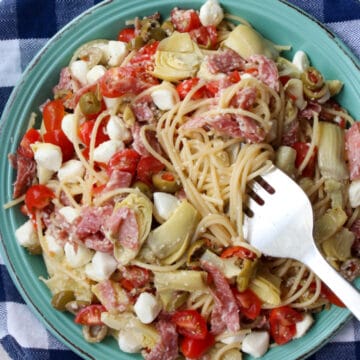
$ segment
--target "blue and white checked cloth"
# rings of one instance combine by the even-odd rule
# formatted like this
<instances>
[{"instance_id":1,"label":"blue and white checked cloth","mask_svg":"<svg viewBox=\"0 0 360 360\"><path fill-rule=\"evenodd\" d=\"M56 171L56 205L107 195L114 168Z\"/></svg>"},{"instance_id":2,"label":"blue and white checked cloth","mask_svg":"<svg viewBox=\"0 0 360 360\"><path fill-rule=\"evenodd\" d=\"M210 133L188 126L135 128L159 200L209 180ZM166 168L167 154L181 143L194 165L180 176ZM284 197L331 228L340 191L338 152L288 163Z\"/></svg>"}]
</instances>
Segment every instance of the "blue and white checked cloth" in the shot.
<instances>
[{"instance_id":1,"label":"blue and white checked cloth","mask_svg":"<svg viewBox=\"0 0 360 360\"><path fill-rule=\"evenodd\" d=\"M50 37L73 18L100 1L96 0L0 0L0 116L13 87L19 79L23 70ZM14 286L0 256L0 360L14 359L29 360L61 359L74 360L79 358L51 335L30 311ZM343 40L356 56L360 58L360 0L288 0L316 18L334 32ZM360 323L353 320L342 329L340 333L324 347L314 355L309 358L312 360L332 359L343 360L353 360L360 359Z\"/></svg>"}]
</instances>

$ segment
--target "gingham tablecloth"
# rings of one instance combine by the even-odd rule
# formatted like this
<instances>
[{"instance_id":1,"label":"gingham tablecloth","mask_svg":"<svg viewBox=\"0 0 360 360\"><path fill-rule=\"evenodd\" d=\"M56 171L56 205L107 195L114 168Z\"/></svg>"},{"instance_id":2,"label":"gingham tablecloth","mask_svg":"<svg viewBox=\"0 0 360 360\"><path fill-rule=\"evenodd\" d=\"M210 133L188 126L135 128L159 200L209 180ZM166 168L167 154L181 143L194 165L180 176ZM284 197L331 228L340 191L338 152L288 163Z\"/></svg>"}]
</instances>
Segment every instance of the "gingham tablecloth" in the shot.
<instances>
[{"instance_id":1,"label":"gingham tablecloth","mask_svg":"<svg viewBox=\"0 0 360 360\"><path fill-rule=\"evenodd\" d=\"M77 1L67 0L0 0L0 115L13 88L17 82L26 66L46 42L53 35L73 18L100 1L96 0L81 0ZM80 358L52 336L29 310L11 280L3 261L0 256L0 360L13 359L29 360L36 359L61 359L74 360ZM358 58L360 58L360 2L356 0L291 0L290 2L298 6L316 18L340 37ZM313 360L332 359L343 360L353 360L360 359L360 323L352 319L330 342L309 359Z\"/></svg>"}]
</instances>

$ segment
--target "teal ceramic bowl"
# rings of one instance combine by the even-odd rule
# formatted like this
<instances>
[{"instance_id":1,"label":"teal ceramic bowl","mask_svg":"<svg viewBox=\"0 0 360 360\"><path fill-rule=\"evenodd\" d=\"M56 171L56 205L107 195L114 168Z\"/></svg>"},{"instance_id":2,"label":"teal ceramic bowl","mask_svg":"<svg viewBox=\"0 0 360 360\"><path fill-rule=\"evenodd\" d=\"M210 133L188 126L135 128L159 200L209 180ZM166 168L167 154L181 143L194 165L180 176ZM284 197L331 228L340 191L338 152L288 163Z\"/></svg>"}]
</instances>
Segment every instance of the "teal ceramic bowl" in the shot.
<instances>
[{"instance_id":1,"label":"teal ceramic bowl","mask_svg":"<svg viewBox=\"0 0 360 360\"><path fill-rule=\"evenodd\" d=\"M51 40L26 70L20 82L14 90L4 111L1 123L0 141L1 147L0 173L2 177L2 185L0 191L0 201L2 205L11 199L12 189L15 173L8 163L7 154L15 152L19 140L25 131L30 113L38 110L39 105L51 96L51 89L57 83L60 69L67 64L76 48L87 41L98 38L115 38L119 29L123 27L126 19L148 15L157 10L166 18L173 7L199 8L204 1L194 0L167 1L157 0L147 1L143 0L121 1L114 0L101 3L74 20ZM311 62L323 72L328 79L340 79L346 85L338 100L356 118L360 118L360 86L359 63L336 37L304 13L284 2L277 0L256 1L250 0L223 0L222 3L227 12L246 18L259 31L277 44L292 45L292 50L285 53L290 59L296 50L302 49L310 56ZM0 224L2 240L0 250L14 282L31 309L53 334L70 348L85 359L113 359L118 358L129 360L140 359L140 356L121 353L115 340L109 339L100 344L89 344L83 339L80 327L74 324L71 316L53 310L50 304L50 293L44 284L39 280L40 275L46 277L46 270L41 257L30 255L15 242L14 230L25 221L17 206L5 211L1 205L0 211ZM347 310L334 307L318 315L316 323L307 335L284 346L271 349L262 359L298 359L307 357L322 346L351 316Z\"/></svg>"}]
</instances>

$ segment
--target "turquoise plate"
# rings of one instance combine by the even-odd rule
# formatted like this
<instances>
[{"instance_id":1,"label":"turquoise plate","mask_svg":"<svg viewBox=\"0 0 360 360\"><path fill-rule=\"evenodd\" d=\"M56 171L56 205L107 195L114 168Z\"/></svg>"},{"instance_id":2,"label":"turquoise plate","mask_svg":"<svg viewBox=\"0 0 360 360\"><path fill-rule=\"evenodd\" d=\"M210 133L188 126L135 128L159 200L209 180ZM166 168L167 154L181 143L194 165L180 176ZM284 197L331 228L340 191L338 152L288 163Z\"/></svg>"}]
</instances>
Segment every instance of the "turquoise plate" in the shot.
<instances>
[{"instance_id":1,"label":"turquoise plate","mask_svg":"<svg viewBox=\"0 0 360 360\"><path fill-rule=\"evenodd\" d=\"M203 2L195 0L167 1L156 0L148 1L143 0L121 1L104 1L92 8L73 21L54 37L28 67L19 83L14 90L2 116L0 138L1 147L0 172L3 184L0 190L0 204L10 201L15 173L8 163L7 154L15 152L19 140L25 131L30 114L51 95L51 89L58 81L60 69L67 64L76 48L87 41L98 38L115 38L119 29L123 27L126 19L152 14L156 10L167 17L172 7L199 8ZM346 85L338 100L356 118L360 118L360 87L359 62L336 37L304 13L285 2L274 0L259 1L247 0L224 0L222 3L227 12L238 15L250 21L256 29L277 44L292 45L292 50L285 54L291 58L295 50L302 49L310 56L311 62L323 72L328 79L340 79ZM50 304L50 293L43 283L39 280L39 276L46 276L46 269L40 256L31 256L15 242L14 230L26 220L17 207L6 210L0 208L0 223L2 242L0 248L12 278L30 308L54 335L82 357L86 359L104 359L119 358L128 360L141 359L138 355L122 354L119 349L115 340L109 339L100 344L89 344L83 339L80 327L74 324L70 315L54 311ZM271 349L262 359L294 359L305 358L318 349L349 319L350 315L347 310L334 307L318 315L316 323L307 335L284 346Z\"/></svg>"}]
</instances>

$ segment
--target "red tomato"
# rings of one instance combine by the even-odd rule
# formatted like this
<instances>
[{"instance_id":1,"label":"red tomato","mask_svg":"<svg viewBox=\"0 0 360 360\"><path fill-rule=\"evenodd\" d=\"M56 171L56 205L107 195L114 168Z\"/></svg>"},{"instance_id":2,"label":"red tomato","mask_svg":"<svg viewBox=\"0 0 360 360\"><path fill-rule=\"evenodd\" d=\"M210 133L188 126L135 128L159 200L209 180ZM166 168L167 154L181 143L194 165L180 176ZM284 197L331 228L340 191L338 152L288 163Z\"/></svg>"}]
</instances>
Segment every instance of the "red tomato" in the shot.
<instances>
[{"instance_id":1,"label":"red tomato","mask_svg":"<svg viewBox=\"0 0 360 360\"><path fill-rule=\"evenodd\" d=\"M270 312L269 318L270 328L270 333L275 342L280 345L289 342L293 338L296 333L296 322L303 320L303 315L299 312L288 306L281 306L281 307L273 309Z\"/></svg>"},{"instance_id":2,"label":"red tomato","mask_svg":"<svg viewBox=\"0 0 360 360\"><path fill-rule=\"evenodd\" d=\"M152 183L152 175L153 175L159 172L165 168L165 165L158 160L154 157L150 155L146 156L142 156L137 166L137 176L139 180L149 185L153 184Z\"/></svg>"},{"instance_id":3,"label":"red tomato","mask_svg":"<svg viewBox=\"0 0 360 360\"><path fill-rule=\"evenodd\" d=\"M130 63L133 64L137 64L152 61L153 59L154 54L155 54L159 44L159 41L153 41L155 42L148 43L139 49L135 55L131 58Z\"/></svg>"},{"instance_id":4,"label":"red tomato","mask_svg":"<svg viewBox=\"0 0 360 360\"><path fill-rule=\"evenodd\" d=\"M330 288L323 283L322 282L321 289L321 294L327 298L329 302L339 307L345 307L345 306L341 300L334 294Z\"/></svg>"},{"instance_id":5,"label":"red tomato","mask_svg":"<svg viewBox=\"0 0 360 360\"><path fill-rule=\"evenodd\" d=\"M257 258L256 254L252 251L244 247L240 246L232 246L227 248L222 252L221 256L222 258L226 258L230 257L235 256L242 259L248 259L253 260Z\"/></svg>"},{"instance_id":6,"label":"red tomato","mask_svg":"<svg viewBox=\"0 0 360 360\"><path fill-rule=\"evenodd\" d=\"M50 131L60 129L61 129L61 123L64 116L65 111L63 103L61 100L57 99L58 100L53 100L46 103L43 109L43 119L46 131Z\"/></svg>"},{"instance_id":7,"label":"red tomato","mask_svg":"<svg viewBox=\"0 0 360 360\"><path fill-rule=\"evenodd\" d=\"M132 176L134 176L136 172L137 166L140 159L140 156L135 150L131 149L124 149L114 154L111 158L108 163L108 174L110 175L113 170L115 169L128 172L132 174Z\"/></svg>"},{"instance_id":8,"label":"red tomato","mask_svg":"<svg viewBox=\"0 0 360 360\"><path fill-rule=\"evenodd\" d=\"M67 137L61 129L50 131L49 131L44 134L43 137L44 142L51 143L60 147L62 151L63 162L64 161L70 160L73 156L74 152L74 147L72 143Z\"/></svg>"},{"instance_id":9,"label":"red tomato","mask_svg":"<svg viewBox=\"0 0 360 360\"><path fill-rule=\"evenodd\" d=\"M30 214L33 214L37 210L41 210L50 204L51 201L55 196L54 192L49 188L44 185L38 184L30 187L27 191L25 195L25 204L27 209Z\"/></svg>"},{"instance_id":10,"label":"red tomato","mask_svg":"<svg viewBox=\"0 0 360 360\"><path fill-rule=\"evenodd\" d=\"M249 289L247 289L244 291L240 292L236 289L233 289L233 291L235 298L236 299L240 309L240 313L244 315L248 318L252 320L255 320L259 315L261 311L261 307L262 303L261 301L255 293Z\"/></svg>"},{"instance_id":11,"label":"red tomato","mask_svg":"<svg viewBox=\"0 0 360 360\"><path fill-rule=\"evenodd\" d=\"M123 277L120 281L121 286L126 290L129 291L133 290L135 288L140 288L144 286L149 282L150 278L150 274L151 274L149 270L133 265L128 265L130 266L126 266L122 274L124 276Z\"/></svg>"},{"instance_id":12,"label":"red tomato","mask_svg":"<svg viewBox=\"0 0 360 360\"><path fill-rule=\"evenodd\" d=\"M125 28L121 30L118 35L118 41L126 42L127 43L131 41L131 40L135 38L135 29L133 28Z\"/></svg>"},{"instance_id":13,"label":"red tomato","mask_svg":"<svg viewBox=\"0 0 360 360\"><path fill-rule=\"evenodd\" d=\"M208 333L206 321L196 310L188 310L178 311L173 314L171 320L175 325L176 323L178 333L187 337L194 339L205 339Z\"/></svg>"},{"instance_id":14,"label":"red tomato","mask_svg":"<svg viewBox=\"0 0 360 360\"><path fill-rule=\"evenodd\" d=\"M188 32L201 26L201 23L198 15L196 11L192 9L186 10L178 9L176 8L171 11L171 21L173 24L176 30L180 32Z\"/></svg>"},{"instance_id":15,"label":"red tomato","mask_svg":"<svg viewBox=\"0 0 360 360\"><path fill-rule=\"evenodd\" d=\"M210 97L214 97L218 95L219 91L219 82L218 80L214 80L209 82L205 85L206 92L209 98Z\"/></svg>"},{"instance_id":16,"label":"red tomato","mask_svg":"<svg viewBox=\"0 0 360 360\"><path fill-rule=\"evenodd\" d=\"M213 48L215 47L217 43L218 37L217 31L215 26L211 25L212 26L202 26L197 28L190 31L190 35L193 40L198 44L206 48Z\"/></svg>"},{"instance_id":17,"label":"red tomato","mask_svg":"<svg viewBox=\"0 0 360 360\"><path fill-rule=\"evenodd\" d=\"M296 152L295 166L298 168L301 164L306 156L310 146L308 143L301 142L297 142L292 145ZM316 159L316 155L317 149L315 146L314 152L311 157L307 165L302 172L301 176L308 177L313 177L315 172Z\"/></svg>"},{"instance_id":18,"label":"red tomato","mask_svg":"<svg viewBox=\"0 0 360 360\"><path fill-rule=\"evenodd\" d=\"M190 78L192 79L187 79L180 82L176 87L176 89L178 93L181 100L183 100L186 96L192 89L194 87L198 84L199 80L199 78ZM193 100L197 100L203 98L205 95L205 88L201 88L193 94L192 97Z\"/></svg>"},{"instance_id":19,"label":"red tomato","mask_svg":"<svg viewBox=\"0 0 360 360\"><path fill-rule=\"evenodd\" d=\"M79 128L79 137L81 141L85 146L89 147L91 138L91 135L94 127L95 121L96 120L88 120L81 124ZM97 135L96 133L95 147L102 143L103 142L109 140L109 136L105 133L106 121L102 121L99 127L98 128Z\"/></svg>"},{"instance_id":20,"label":"red tomato","mask_svg":"<svg viewBox=\"0 0 360 360\"><path fill-rule=\"evenodd\" d=\"M30 128L24 135L21 141L17 151L22 155L28 158L33 158L34 154L30 146L32 144L38 141L41 141L41 136L38 130L33 129L35 128Z\"/></svg>"},{"instance_id":21,"label":"red tomato","mask_svg":"<svg viewBox=\"0 0 360 360\"><path fill-rule=\"evenodd\" d=\"M209 332L208 332L206 337L204 338L206 339L196 339L188 337L184 337L181 341L180 343L180 347L181 351L186 358L193 359L197 359L201 357L209 349L215 344L215 338L213 334Z\"/></svg>"},{"instance_id":22,"label":"red tomato","mask_svg":"<svg viewBox=\"0 0 360 360\"><path fill-rule=\"evenodd\" d=\"M79 324L92 326L93 325L101 325L103 324L101 320L101 313L106 311L106 309L103 305L97 304L92 304L94 305L89 305L80 310L76 315L74 321Z\"/></svg>"}]
</instances>

